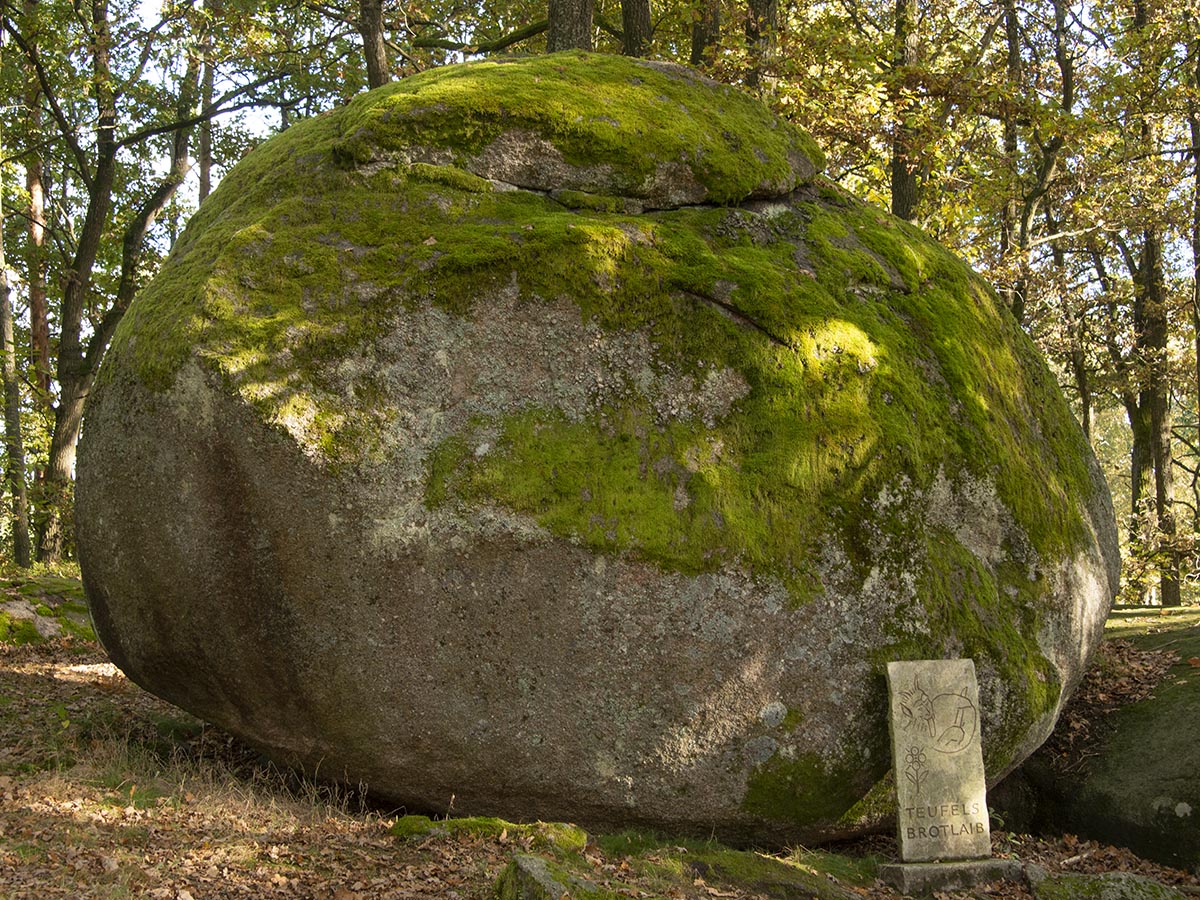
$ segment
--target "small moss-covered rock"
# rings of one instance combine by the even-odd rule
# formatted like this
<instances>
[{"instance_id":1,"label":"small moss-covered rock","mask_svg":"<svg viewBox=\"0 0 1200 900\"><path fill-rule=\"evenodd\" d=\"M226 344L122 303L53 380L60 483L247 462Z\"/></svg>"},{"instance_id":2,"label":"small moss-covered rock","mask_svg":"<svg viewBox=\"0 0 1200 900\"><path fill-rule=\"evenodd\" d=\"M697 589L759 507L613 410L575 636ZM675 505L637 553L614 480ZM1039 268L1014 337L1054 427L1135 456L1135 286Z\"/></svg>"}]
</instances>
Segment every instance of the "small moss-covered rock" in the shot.
<instances>
[{"instance_id":1,"label":"small moss-covered rock","mask_svg":"<svg viewBox=\"0 0 1200 900\"><path fill-rule=\"evenodd\" d=\"M631 893L622 885L604 887L583 875L579 875L557 861L530 854L517 854L501 874L496 885L496 896L501 900L559 900L563 897L577 898L581 900L616 900Z\"/></svg>"},{"instance_id":2,"label":"small moss-covered rock","mask_svg":"<svg viewBox=\"0 0 1200 900\"><path fill-rule=\"evenodd\" d=\"M22 618L15 616L10 612L0 612L0 642L17 644L41 643L46 637L38 631L33 618Z\"/></svg>"},{"instance_id":3,"label":"small moss-covered rock","mask_svg":"<svg viewBox=\"0 0 1200 900\"><path fill-rule=\"evenodd\" d=\"M1011 817L1039 830L1061 830L1130 848L1144 857L1187 871L1200 872L1200 747L1191 728L1179 725L1200 720L1200 670L1190 662L1200 657L1200 610L1186 609L1118 613L1109 624L1108 634L1127 638L1148 651L1169 648L1179 659L1149 696L1116 710L1093 725L1093 744L1088 747L1084 764L1064 773L1053 770L1044 750L1020 767L999 797L1013 807Z\"/></svg>"},{"instance_id":4,"label":"small moss-covered rock","mask_svg":"<svg viewBox=\"0 0 1200 900\"><path fill-rule=\"evenodd\" d=\"M883 663L889 659L971 655L979 672L987 771L996 779L1043 740L1096 642L1116 581L1116 541L1109 497L1084 439L1033 346L983 282L924 234L820 180L820 155L807 136L737 92L675 66L576 53L438 69L360 97L345 109L293 126L239 163L195 217L165 267L127 312L96 385L80 459L77 533L100 639L133 680L297 765L362 784L408 809L579 821L593 827L643 825L781 842L848 834L877 824L889 811Z\"/></svg>"},{"instance_id":5,"label":"small moss-covered rock","mask_svg":"<svg viewBox=\"0 0 1200 900\"><path fill-rule=\"evenodd\" d=\"M715 895L732 892L782 900L853 900L875 883L877 866L873 858L855 860L821 852L798 850L785 857L731 849L714 842L636 832L600 836L589 854L556 852L552 856L518 853L497 881L498 897L525 900L558 900L565 894L584 900L614 900L626 896L681 896L697 888Z\"/></svg>"},{"instance_id":6,"label":"small moss-covered rock","mask_svg":"<svg viewBox=\"0 0 1200 900\"><path fill-rule=\"evenodd\" d=\"M1033 892L1036 900L1184 900L1186 894L1148 878L1127 873L1107 873L1095 875L1071 874L1060 874L1037 880L1033 884Z\"/></svg>"},{"instance_id":7,"label":"small moss-covered rock","mask_svg":"<svg viewBox=\"0 0 1200 900\"><path fill-rule=\"evenodd\" d=\"M407 815L398 819L389 830L395 836L407 840L435 837L468 835L491 838L507 837L514 839L527 839L530 847L540 850L549 848L564 853L581 853L588 842L587 832L572 824L555 822L515 823L492 817L472 817L433 819L424 815Z\"/></svg>"},{"instance_id":8,"label":"small moss-covered rock","mask_svg":"<svg viewBox=\"0 0 1200 900\"><path fill-rule=\"evenodd\" d=\"M80 578L51 571L13 569L0 578L0 642L17 643L37 643L64 636L89 641L95 640Z\"/></svg>"}]
</instances>

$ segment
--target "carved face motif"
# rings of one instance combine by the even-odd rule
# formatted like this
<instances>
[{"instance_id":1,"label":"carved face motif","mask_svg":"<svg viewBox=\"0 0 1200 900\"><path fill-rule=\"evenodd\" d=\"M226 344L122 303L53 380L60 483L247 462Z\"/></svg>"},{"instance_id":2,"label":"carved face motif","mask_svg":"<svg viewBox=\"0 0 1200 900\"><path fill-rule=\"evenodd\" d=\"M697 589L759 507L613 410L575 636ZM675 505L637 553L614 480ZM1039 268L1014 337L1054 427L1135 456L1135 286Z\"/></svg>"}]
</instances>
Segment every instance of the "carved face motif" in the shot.
<instances>
[{"instance_id":1,"label":"carved face motif","mask_svg":"<svg viewBox=\"0 0 1200 900\"><path fill-rule=\"evenodd\" d=\"M914 679L913 687L900 693L900 704L903 721L903 726L906 731L915 730L930 737L934 736L934 712L932 698L919 686L919 679Z\"/></svg>"}]
</instances>

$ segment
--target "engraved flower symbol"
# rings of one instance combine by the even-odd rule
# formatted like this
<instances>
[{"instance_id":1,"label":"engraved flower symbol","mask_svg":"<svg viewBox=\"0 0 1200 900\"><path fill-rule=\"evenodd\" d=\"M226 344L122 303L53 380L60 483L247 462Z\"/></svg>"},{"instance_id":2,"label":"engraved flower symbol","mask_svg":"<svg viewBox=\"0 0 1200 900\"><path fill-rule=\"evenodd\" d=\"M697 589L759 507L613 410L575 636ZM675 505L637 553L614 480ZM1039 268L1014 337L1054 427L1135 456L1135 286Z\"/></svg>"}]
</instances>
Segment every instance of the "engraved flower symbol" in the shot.
<instances>
[{"instance_id":1,"label":"engraved flower symbol","mask_svg":"<svg viewBox=\"0 0 1200 900\"><path fill-rule=\"evenodd\" d=\"M904 774L906 778L916 789L920 788L929 775L926 769L927 758L925 752L918 746L910 746L905 753L905 765Z\"/></svg>"}]
</instances>

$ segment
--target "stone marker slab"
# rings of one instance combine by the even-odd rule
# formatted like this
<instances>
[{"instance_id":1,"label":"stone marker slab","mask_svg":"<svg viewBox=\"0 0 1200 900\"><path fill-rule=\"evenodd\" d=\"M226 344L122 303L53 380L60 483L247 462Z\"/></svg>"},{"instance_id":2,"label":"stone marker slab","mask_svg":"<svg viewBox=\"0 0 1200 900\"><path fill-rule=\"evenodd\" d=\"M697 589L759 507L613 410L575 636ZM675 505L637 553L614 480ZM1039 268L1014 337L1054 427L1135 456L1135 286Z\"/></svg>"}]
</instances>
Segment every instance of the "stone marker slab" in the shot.
<instances>
[{"instance_id":1,"label":"stone marker slab","mask_svg":"<svg viewBox=\"0 0 1200 900\"><path fill-rule=\"evenodd\" d=\"M887 671L890 701L890 727L898 806L898 827L901 859L906 862L989 858L991 854L990 832L980 734L980 716L974 663L971 659L891 662Z\"/></svg>"}]
</instances>

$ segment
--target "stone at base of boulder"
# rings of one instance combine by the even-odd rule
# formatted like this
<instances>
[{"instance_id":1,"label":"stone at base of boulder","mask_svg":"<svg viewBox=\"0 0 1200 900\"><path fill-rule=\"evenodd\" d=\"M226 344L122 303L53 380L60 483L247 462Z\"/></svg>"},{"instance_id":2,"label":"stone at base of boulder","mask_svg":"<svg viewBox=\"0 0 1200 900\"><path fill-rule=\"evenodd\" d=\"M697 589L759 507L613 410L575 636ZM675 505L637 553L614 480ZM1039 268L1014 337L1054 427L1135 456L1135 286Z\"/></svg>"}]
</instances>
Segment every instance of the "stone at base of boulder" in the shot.
<instances>
[{"instance_id":1,"label":"stone at base of boulder","mask_svg":"<svg viewBox=\"0 0 1200 900\"><path fill-rule=\"evenodd\" d=\"M1015 881L1024 881L1026 877L1023 865L1017 861L1004 859L982 859L962 861L933 863L894 863L879 865L878 877L905 894L920 895L929 895L936 891L966 890L980 884L1002 880Z\"/></svg>"},{"instance_id":2,"label":"stone at base of boulder","mask_svg":"<svg viewBox=\"0 0 1200 900\"><path fill-rule=\"evenodd\" d=\"M566 895L585 900L598 894L598 887L564 871L555 871L558 867L554 866L545 859L534 855L519 854L514 857L497 882L497 896L502 900L559 900Z\"/></svg>"}]
</instances>

